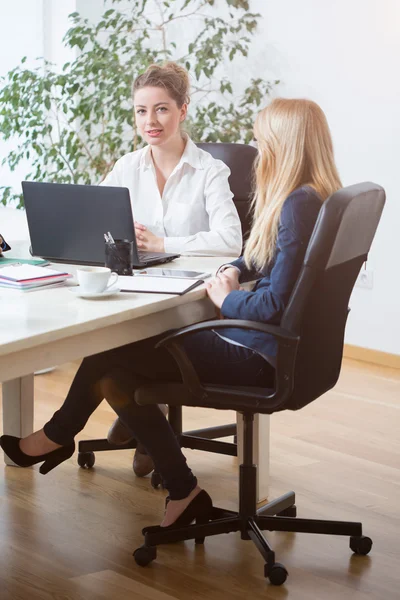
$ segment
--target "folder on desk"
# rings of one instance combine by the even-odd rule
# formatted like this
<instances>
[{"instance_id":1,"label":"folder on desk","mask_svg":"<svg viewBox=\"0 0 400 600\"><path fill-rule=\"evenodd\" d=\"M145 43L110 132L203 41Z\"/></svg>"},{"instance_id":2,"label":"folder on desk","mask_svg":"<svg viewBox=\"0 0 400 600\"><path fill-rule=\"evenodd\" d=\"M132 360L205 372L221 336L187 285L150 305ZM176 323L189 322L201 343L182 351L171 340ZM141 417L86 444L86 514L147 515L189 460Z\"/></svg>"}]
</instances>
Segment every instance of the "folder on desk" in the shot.
<instances>
[{"instance_id":1,"label":"folder on desk","mask_svg":"<svg viewBox=\"0 0 400 600\"><path fill-rule=\"evenodd\" d=\"M118 281L118 285L123 292L153 293L166 294L182 295L190 291L203 283L203 280L193 279L186 279L167 277L152 277L136 275L134 276L119 276Z\"/></svg>"},{"instance_id":2,"label":"folder on desk","mask_svg":"<svg viewBox=\"0 0 400 600\"><path fill-rule=\"evenodd\" d=\"M50 262L42 259L34 259L16 258L6 257L0 256L0 268L4 266L9 266L17 264L28 264L36 266L49 266Z\"/></svg>"}]
</instances>

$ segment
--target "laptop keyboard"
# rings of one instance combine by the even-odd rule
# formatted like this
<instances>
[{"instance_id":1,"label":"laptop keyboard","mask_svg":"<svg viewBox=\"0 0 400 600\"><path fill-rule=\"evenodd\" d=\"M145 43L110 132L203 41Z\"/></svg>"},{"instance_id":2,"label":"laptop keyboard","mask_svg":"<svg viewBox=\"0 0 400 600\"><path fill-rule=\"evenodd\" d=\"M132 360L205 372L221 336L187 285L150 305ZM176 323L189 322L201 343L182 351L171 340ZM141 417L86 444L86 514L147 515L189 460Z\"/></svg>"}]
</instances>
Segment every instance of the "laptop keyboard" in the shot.
<instances>
[{"instance_id":1,"label":"laptop keyboard","mask_svg":"<svg viewBox=\"0 0 400 600\"><path fill-rule=\"evenodd\" d=\"M139 251L138 254L140 261L147 262L145 261L161 258L159 257L163 255L158 254L160 253L152 254L149 252L143 252Z\"/></svg>"}]
</instances>

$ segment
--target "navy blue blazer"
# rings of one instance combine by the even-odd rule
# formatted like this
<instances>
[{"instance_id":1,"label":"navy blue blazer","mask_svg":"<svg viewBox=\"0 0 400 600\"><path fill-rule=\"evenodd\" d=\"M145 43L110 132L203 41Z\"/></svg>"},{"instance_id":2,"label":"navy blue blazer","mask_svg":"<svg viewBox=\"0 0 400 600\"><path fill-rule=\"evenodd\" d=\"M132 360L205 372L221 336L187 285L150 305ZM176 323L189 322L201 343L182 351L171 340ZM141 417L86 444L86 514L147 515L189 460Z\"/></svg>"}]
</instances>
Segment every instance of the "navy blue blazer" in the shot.
<instances>
[{"instance_id":1,"label":"navy blue blazer","mask_svg":"<svg viewBox=\"0 0 400 600\"><path fill-rule=\"evenodd\" d=\"M317 193L310 186L304 186L293 191L284 202L281 213L274 259L260 271L247 269L242 256L230 264L240 269L240 282L257 280L253 291L242 291L236 290L229 293L222 304L221 311L224 318L242 319L274 324L279 324L299 274L305 254L322 202ZM262 354L274 365L277 352L277 342L272 335L251 331L228 328L217 331L222 335Z\"/></svg>"}]
</instances>

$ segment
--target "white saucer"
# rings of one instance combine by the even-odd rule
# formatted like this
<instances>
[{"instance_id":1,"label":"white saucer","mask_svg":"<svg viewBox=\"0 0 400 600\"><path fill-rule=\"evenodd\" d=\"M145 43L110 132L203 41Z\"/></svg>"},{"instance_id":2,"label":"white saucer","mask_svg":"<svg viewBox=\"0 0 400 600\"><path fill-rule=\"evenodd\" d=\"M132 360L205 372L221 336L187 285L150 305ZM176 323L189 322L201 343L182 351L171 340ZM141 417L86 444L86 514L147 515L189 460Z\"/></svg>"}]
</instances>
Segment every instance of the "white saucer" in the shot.
<instances>
[{"instance_id":1,"label":"white saucer","mask_svg":"<svg viewBox=\"0 0 400 600\"><path fill-rule=\"evenodd\" d=\"M101 292L83 292L79 285L75 287L71 287L67 289L76 296L81 298L92 299L97 299L109 297L118 293L121 291L119 287L114 286Z\"/></svg>"}]
</instances>

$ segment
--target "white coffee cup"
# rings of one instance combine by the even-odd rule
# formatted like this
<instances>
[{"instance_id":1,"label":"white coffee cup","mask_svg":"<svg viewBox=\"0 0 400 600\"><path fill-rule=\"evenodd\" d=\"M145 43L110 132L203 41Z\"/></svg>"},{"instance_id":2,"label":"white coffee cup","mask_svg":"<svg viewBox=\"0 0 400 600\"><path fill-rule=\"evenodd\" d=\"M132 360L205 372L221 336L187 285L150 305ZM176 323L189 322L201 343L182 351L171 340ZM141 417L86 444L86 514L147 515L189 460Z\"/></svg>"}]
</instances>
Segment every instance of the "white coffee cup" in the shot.
<instances>
[{"instance_id":1,"label":"white coffee cup","mask_svg":"<svg viewBox=\"0 0 400 600\"><path fill-rule=\"evenodd\" d=\"M79 267L76 271L77 279L82 292L89 293L101 293L114 285L118 279L118 274L105 267Z\"/></svg>"}]
</instances>

